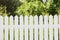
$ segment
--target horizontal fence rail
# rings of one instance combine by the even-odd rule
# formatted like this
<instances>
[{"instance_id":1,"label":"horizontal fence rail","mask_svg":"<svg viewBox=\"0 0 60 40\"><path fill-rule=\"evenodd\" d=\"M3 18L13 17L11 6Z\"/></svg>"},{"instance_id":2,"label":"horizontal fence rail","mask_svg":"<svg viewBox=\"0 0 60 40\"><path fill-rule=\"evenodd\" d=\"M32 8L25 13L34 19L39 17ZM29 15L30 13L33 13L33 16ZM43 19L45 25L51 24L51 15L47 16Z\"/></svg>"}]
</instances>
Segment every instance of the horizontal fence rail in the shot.
<instances>
[{"instance_id":1,"label":"horizontal fence rail","mask_svg":"<svg viewBox=\"0 0 60 40\"><path fill-rule=\"evenodd\" d=\"M11 17L6 16L4 17L0 16L0 40L60 40L60 15L56 16L58 15L51 16L53 15L47 16L48 15L42 16L43 15L37 16L38 15L32 16L33 15L28 16L24 16L20 15L22 16L17 17L19 16L14 16L16 17L10 16Z\"/></svg>"}]
</instances>

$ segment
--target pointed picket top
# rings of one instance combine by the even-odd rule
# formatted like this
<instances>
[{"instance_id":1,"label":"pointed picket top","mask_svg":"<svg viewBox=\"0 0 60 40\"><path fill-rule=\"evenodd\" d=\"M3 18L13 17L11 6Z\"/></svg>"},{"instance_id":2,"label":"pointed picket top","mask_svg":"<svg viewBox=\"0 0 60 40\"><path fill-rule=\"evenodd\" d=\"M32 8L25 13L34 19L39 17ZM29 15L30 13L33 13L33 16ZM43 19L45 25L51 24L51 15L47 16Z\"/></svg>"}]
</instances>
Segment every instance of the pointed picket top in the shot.
<instances>
[{"instance_id":1,"label":"pointed picket top","mask_svg":"<svg viewBox=\"0 0 60 40\"><path fill-rule=\"evenodd\" d=\"M54 15L54 36L55 40L58 40L58 16L56 15Z\"/></svg>"},{"instance_id":2,"label":"pointed picket top","mask_svg":"<svg viewBox=\"0 0 60 40\"><path fill-rule=\"evenodd\" d=\"M1 14L0 17L2 18Z\"/></svg>"},{"instance_id":3,"label":"pointed picket top","mask_svg":"<svg viewBox=\"0 0 60 40\"><path fill-rule=\"evenodd\" d=\"M53 24L53 16L51 14L49 17L49 24Z\"/></svg>"},{"instance_id":4,"label":"pointed picket top","mask_svg":"<svg viewBox=\"0 0 60 40\"><path fill-rule=\"evenodd\" d=\"M6 14L5 19L5 25L8 25L8 16Z\"/></svg>"},{"instance_id":5,"label":"pointed picket top","mask_svg":"<svg viewBox=\"0 0 60 40\"><path fill-rule=\"evenodd\" d=\"M42 0L44 4L46 1L46 0Z\"/></svg>"},{"instance_id":6,"label":"pointed picket top","mask_svg":"<svg viewBox=\"0 0 60 40\"><path fill-rule=\"evenodd\" d=\"M36 14L34 17L34 24L37 25L38 25L38 16Z\"/></svg>"},{"instance_id":7,"label":"pointed picket top","mask_svg":"<svg viewBox=\"0 0 60 40\"><path fill-rule=\"evenodd\" d=\"M25 25L28 25L28 16L26 14L25 19Z\"/></svg>"},{"instance_id":8,"label":"pointed picket top","mask_svg":"<svg viewBox=\"0 0 60 40\"><path fill-rule=\"evenodd\" d=\"M56 15L54 15L54 24L58 24L58 16Z\"/></svg>"},{"instance_id":9,"label":"pointed picket top","mask_svg":"<svg viewBox=\"0 0 60 40\"><path fill-rule=\"evenodd\" d=\"M18 16L16 14L15 19L15 25L18 25Z\"/></svg>"},{"instance_id":10,"label":"pointed picket top","mask_svg":"<svg viewBox=\"0 0 60 40\"><path fill-rule=\"evenodd\" d=\"M11 14L10 19L10 25L13 25L13 16Z\"/></svg>"},{"instance_id":11,"label":"pointed picket top","mask_svg":"<svg viewBox=\"0 0 60 40\"><path fill-rule=\"evenodd\" d=\"M15 40L18 40L18 16L16 14L15 19L15 27L14 25L15 29Z\"/></svg>"},{"instance_id":12,"label":"pointed picket top","mask_svg":"<svg viewBox=\"0 0 60 40\"><path fill-rule=\"evenodd\" d=\"M60 14L59 16L59 25L60 23Z\"/></svg>"},{"instance_id":13,"label":"pointed picket top","mask_svg":"<svg viewBox=\"0 0 60 40\"><path fill-rule=\"evenodd\" d=\"M23 25L23 16L21 14L20 19L20 25Z\"/></svg>"},{"instance_id":14,"label":"pointed picket top","mask_svg":"<svg viewBox=\"0 0 60 40\"><path fill-rule=\"evenodd\" d=\"M30 21L29 20L30 25L33 25L33 16L31 14L29 18L31 19L29 19Z\"/></svg>"},{"instance_id":15,"label":"pointed picket top","mask_svg":"<svg viewBox=\"0 0 60 40\"><path fill-rule=\"evenodd\" d=\"M39 24L43 24L43 16L41 14L39 17Z\"/></svg>"},{"instance_id":16,"label":"pointed picket top","mask_svg":"<svg viewBox=\"0 0 60 40\"><path fill-rule=\"evenodd\" d=\"M3 40L3 36L4 38L3 33L3 18L0 14L0 40Z\"/></svg>"},{"instance_id":17,"label":"pointed picket top","mask_svg":"<svg viewBox=\"0 0 60 40\"><path fill-rule=\"evenodd\" d=\"M48 15L45 15L44 18L44 24L46 24L47 26L48 22Z\"/></svg>"},{"instance_id":18,"label":"pointed picket top","mask_svg":"<svg viewBox=\"0 0 60 40\"><path fill-rule=\"evenodd\" d=\"M0 25L3 25L3 18L4 17L0 16Z\"/></svg>"}]
</instances>

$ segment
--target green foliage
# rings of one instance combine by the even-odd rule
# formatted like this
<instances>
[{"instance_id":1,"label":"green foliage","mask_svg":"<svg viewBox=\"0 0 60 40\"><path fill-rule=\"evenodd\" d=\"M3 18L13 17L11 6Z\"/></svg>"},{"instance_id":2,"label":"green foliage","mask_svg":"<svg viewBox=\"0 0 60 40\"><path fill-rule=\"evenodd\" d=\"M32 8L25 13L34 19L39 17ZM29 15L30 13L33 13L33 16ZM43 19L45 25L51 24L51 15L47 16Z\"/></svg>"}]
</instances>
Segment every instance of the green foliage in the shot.
<instances>
[{"instance_id":1,"label":"green foliage","mask_svg":"<svg viewBox=\"0 0 60 40\"><path fill-rule=\"evenodd\" d=\"M0 0L0 5L5 6L6 6L6 8L7 14L14 15L16 14L14 12L18 6L22 4L21 3L19 0Z\"/></svg>"},{"instance_id":2,"label":"green foliage","mask_svg":"<svg viewBox=\"0 0 60 40\"><path fill-rule=\"evenodd\" d=\"M22 5L17 8L16 13L19 15L42 15L49 14L50 10L51 11L50 7L51 9L50 5L51 6L53 1L51 0L47 1L46 3L44 3L40 1L32 1L28 2L26 0Z\"/></svg>"},{"instance_id":3,"label":"green foliage","mask_svg":"<svg viewBox=\"0 0 60 40\"><path fill-rule=\"evenodd\" d=\"M28 0L30 1L26 0L28 1L25 0L22 5L18 7L16 11L17 15L42 15L40 14L44 15L48 14L49 15L50 14L55 15L56 14L60 14L59 11L60 13L60 7L59 9L60 4L59 6L60 2L59 0L58 1L56 0L46 0L45 4L44 2L43 4L42 0L38 1L40 0Z\"/></svg>"},{"instance_id":4,"label":"green foliage","mask_svg":"<svg viewBox=\"0 0 60 40\"><path fill-rule=\"evenodd\" d=\"M4 16L7 15L6 6L4 6L0 5L0 15Z\"/></svg>"},{"instance_id":5,"label":"green foliage","mask_svg":"<svg viewBox=\"0 0 60 40\"><path fill-rule=\"evenodd\" d=\"M33 2L26 2L22 4L22 5L17 8L16 13L18 13L18 15L22 15L20 14L25 15L34 15L38 14L38 15L42 14L42 11L43 13L46 9L45 8L46 6L40 1L35 1Z\"/></svg>"},{"instance_id":6,"label":"green foliage","mask_svg":"<svg viewBox=\"0 0 60 40\"><path fill-rule=\"evenodd\" d=\"M1 5L2 5L2 8L3 10L1 10L1 7L0 5L0 10L0 15L14 15L12 16L17 15L29 15L27 16L32 15L44 15L48 14L49 15L50 14L55 15L56 14L60 14L60 0L46 0L45 4L42 0L21 0L23 1L17 0L0 0L0 4ZM5 10L5 14L3 11L4 10Z\"/></svg>"}]
</instances>

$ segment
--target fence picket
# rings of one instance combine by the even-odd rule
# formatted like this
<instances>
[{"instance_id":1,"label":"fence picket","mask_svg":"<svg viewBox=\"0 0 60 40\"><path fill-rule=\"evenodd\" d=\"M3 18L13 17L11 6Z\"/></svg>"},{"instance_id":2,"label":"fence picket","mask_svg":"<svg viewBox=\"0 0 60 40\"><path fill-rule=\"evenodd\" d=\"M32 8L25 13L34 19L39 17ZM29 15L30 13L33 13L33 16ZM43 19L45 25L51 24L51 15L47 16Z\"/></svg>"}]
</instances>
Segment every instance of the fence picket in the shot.
<instances>
[{"instance_id":1,"label":"fence picket","mask_svg":"<svg viewBox=\"0 0 60 40\"><path fill-rule=\"evenodd\" d=\"M49 40L53 40L53 22L52 19L53 21L53 16L51 14L49 17Z\"/></svg>"},{"instance_id":2,"label":"fence picket","mask_svg":"<svg viewBox=\"0 0 60 40\"><path fill-rule=\"evenodd\" d=\"M36 14L34 17L34 25L38 25L38 16Z\"/></svg>"},{"instance_id":3,"label":"fence picket","mask_svg":"<svg viewBox=\"0 0 60 40\"><path fill-rule=\"evenodd\" d=\"M5 16L5 40L8 40L8 16Z\"/></svg>"},{"instance_id":4,"label":"fence picket","mask_svg":"<svg viewBox=\"0 0 60 40\"><path fill-rule=\"evenodd\" d=\"M13 40L13 16L10 16L10 40Z\"/></svg>"},{"instance_id":5,"label":"fence picket","mask_svg":"<svg viewBox=\"0 0 60 40\"><path fill-rule=\"evenodd\" d=\"M0 40L3 40L3 18L4 17L0 16Z\"/></svg>"},{"instance_id":6,"label":"fence picket","mask_svg":"<svg viewBox=\"0 0 60 40\"><path fill-rule=\"evenodd\" d=\"M15 40L18 40L18 16L15 16Z\"/></svg>"},{"instance_id":7,"label":"fence picket","mask_svg":"<svg viewBox=\"0 0 60 40\"><path fill-rule=\"evenodd\" d=\"M38 25L37 27L38 23L38 16L36 16L38 15L34 16L34 36L35 40L38 40Z\"/></svg>"},{"instance_id":8,"label":"fence picket","mask_svg":"<svg viewBox=\"0 0 60 40\"><path fill-rule=\"evenodd\" d=\"M40 24L39 28L40 34L39 32L40 36L39 38L41 39L39 40L43 40L43 16L41 14L39 17L39 26Z\"/></svg>"},{"instance_id":9,"label":"fence picket","mask_svg":"<svg viewBox=\"0 0 60 40\"><path fill-rule=\"evenodd\" d=\"M59 14L58 18L59 16L58 21L60 25L60 15Z\"/></svg>"},{"instance_id":10,"label":"fence picket","mask_svg":"<svg viewBox=\"0 0 60 40\"><path fill-rule=\"evenodd\" d=\"M20 30L20 40L54 40L60 40L60 37L59 39L60 36L59 37L60 34L60 32L59 34L60 31L60 14L59 16L55 15L54 14L54 19L52 15L49 16L45 15L44 18L41 14L39 17L39 20L37 15L33 16L31 14L28 18L28 16L22 16L22 14L19 18L20 20L18 22L18 16L15 16L15 19L13 21L13 16L10 16L10 25L8 24L9 20L8 21L8 16L5 16L4 19L6 21L3 21L3 18L4 17L0 16L0 26L1 24L0 29L0 40L9 40L9 35L10 35L10 40L14 40L13 37L14 38L15 35L15 38L15 40L18 40L19 40L18 38L19 38L18 34L19 35L18 29L20 29L19 32ZM3 35L4 33L3 33L5 30L5 36ZM8 32L8 30L10 30L10 34ZM15 30L15 34L14 36L13 35L14 33ZM5 23L3 26L3 22ZM20 21L20 25L18 24ZM3 39L4 36L5 39ZM59 29L59 31L57 30ZM59 18L58 19L58 17L59 17ZM15 22L15 23L14 24L14 22ZM58 22L59 22L59 23L58 24ZM38 31L38 29L39 29L39 30ZM4 31L3 32L3 30L4 30ZM14 30L14 31L13 32L13 30ZM24 33L24 31L25 31L25 32ZM38 38L39 38L40 39L38 39ZM55 39L53 39L53 38L54 38Z\"/></svg>"},{"instance_id":11,"label":"fence picket","mask_svg":"<svg viewBox=\"0 0 60 40\"><path fill-rule=\"evenodd\" d=\"M59 28L58 26L59 32L58 30L59 34L58 33L59 37L58 35L59 39L60 40L60 15L58 16L59 18L58 17L59 24Z\"/></svg>"},{"instance_id":12,"label":"fence picket","mask_svg":"<svg viewBox=\"0 0 60 40\"><path fill-rule=\"evenodd\" d=\"M39 25L42 25L43 23L43 16L41 14L39 17Z\"/></svg>"},{"instance_id":13,"label":"fence picket","mask_svg":"<svg viewBox=\"0 0 60 40\"><path fill-rule=\"evenodd\" d=\"M30 29L29 27L30 31L30 40L33 40L33 16L32 15L29 17L30 21Z\"/></svg>"},{"instance_id":14,"label":"fence picket","mask_svg":"<svg viewBox=\"0 0 60 40\"><path fill-rule=\"evenodd\" d=\"M48 40L48 16L46 14L44 17L44 40Z\"/></svg>"},{"instance_id":15,"label":"fence picket","mask_svg":"<svg viewBox=\"0 0 60 40\"><path fill-rule=\"evenodd\" d=\"M28 16L26 14L25 19L25 40L28 40Z\"/></svg>"},{"instance_id":16,"label":"fence picket","mask_svg":"<svg viewBox=\"0 0 60 40\"><path fill-rule=\"evenodd\" d=\"M57 40L58 40L58 16L56 14L54 17L54 39Z\"/></svg>"},{"instance_id":17,"label":"fence picket","mask_svg":"<svg viewBox=\"0 0 60 40\"><path fill-rule=\"evenodd\" d=\"M20 19L20 40L23 40L23 16L21 14Z\"/></svg>"}]
</instances>

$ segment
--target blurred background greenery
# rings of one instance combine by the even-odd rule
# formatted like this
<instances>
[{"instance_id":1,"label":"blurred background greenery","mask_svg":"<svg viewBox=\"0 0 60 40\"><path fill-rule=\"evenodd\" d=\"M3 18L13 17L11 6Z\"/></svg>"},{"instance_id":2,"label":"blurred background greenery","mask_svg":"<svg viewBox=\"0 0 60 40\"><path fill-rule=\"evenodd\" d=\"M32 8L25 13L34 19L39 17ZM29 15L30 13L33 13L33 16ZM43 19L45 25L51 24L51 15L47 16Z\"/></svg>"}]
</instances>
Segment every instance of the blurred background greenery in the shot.
<instances>
[{"instance_id":1,"label":"blurred background greenery","mask_svg":"<svg viewBox=\"0 0 60 40\"><path fill-rule=\"evenodd\" d=\"M37 16L42 15L51 15L49 14L54 15L56 15L54 14L60 15L60 0L0 0L0 15L5 16L6 15L10 16L11 15L15 16L16 15L20 16L18 15L29 15L27 16L31 15L35 16L33 15L39 15Z\"/></svg>"}]
</instances>

